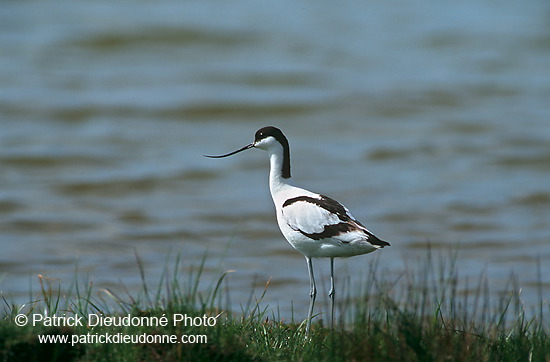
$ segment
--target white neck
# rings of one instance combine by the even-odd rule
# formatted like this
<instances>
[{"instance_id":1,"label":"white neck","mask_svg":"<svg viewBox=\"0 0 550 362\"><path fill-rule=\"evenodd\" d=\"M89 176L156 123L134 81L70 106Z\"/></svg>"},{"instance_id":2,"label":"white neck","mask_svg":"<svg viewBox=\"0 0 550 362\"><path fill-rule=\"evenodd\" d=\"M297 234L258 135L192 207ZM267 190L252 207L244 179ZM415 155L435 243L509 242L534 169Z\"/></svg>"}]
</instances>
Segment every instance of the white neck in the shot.
<instances>
[{"instance_id":1,"label":"white neck","mask_svg":"<svg viewBox=\"0 0 550 362\"><path fill-rule=\"evenodd\" d=\"M269 183L271 194L274 195L282 188L287 185L287 183L282 174L283 160L283 155L282 150L271 151L269 156L270 158L270 170Z\"/></svg>"}]
</instances>

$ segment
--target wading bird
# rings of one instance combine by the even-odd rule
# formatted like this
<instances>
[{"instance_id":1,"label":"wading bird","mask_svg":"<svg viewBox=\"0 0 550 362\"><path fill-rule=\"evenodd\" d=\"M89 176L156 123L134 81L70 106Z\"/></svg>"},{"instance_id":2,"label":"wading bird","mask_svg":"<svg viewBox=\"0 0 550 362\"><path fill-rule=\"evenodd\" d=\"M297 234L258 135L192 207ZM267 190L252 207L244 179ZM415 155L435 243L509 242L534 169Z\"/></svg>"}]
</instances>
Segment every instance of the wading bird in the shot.
<instances>
[{"instance_id":1,"label":"wading bird","mask_svg":"<svg viewBox=\"0 0 550 362\"><path fill-rule=\"evenodd\" d=\"M330 287L329 296L331 300L331 327L334 322L334 301L335 297L334 276L334 257L348 257L369 253L391 244L378 238L352 216L348 209L338 202L326 196L308 191L291 185L287 181L291 178L290 167L290 150L288 141L282 131L276 127L268 126L256 131L254 142L235 151L220 156L205 156L212 158L223 158L253 148L258 148L268 152L270 160L270 168L269 185L271 194L276 210L278 225L283 235L291 245L305 256L307 264L310 282L310 302L306 330L309 334L317 292L312 263L312 258L330 257Z\"/></svg>"}]
</instances>

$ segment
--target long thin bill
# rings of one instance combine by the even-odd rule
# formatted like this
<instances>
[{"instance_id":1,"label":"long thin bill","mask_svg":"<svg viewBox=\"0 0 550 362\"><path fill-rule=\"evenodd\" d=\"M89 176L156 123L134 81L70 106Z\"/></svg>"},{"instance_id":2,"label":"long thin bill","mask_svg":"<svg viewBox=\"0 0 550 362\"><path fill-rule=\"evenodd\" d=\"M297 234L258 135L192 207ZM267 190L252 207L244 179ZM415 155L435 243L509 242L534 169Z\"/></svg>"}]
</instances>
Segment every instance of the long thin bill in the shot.
<instances>
[{"instance_id":1,"label":"long thin bill","mask_svg":"<svg viewBox=\"0 0 550 362\"><path fill-rule=\"evenodd\" d=\"M242 148L232 152L222 155L210 156L212 155L204 155L205 157L214 158L222 158L227 157L254 147L254 144L252 143Z\"/></svg>"}]
</instances>

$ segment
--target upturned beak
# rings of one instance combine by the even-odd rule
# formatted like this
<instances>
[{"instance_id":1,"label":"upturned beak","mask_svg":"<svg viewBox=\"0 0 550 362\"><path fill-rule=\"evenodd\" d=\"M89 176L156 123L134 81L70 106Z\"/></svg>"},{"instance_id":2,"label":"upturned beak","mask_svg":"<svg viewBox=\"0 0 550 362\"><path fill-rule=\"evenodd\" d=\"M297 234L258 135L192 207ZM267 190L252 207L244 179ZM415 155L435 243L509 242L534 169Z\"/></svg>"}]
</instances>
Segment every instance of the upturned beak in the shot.
<instances>
[{"instance_id":1,"label":"upturned beak","mask_svg":"<svg viewBox=\"0 0 550 362\"><path fill-rule=\"evenodd\" d=\"M218 155L214 156L210 155L204 155L205 157L214 158L222 158L230 156L238 153L249 149L254 147L254 143L252 143L248 145L243 147L242 148L232 152L222 155Z\"/></svg>"}]
</instances>

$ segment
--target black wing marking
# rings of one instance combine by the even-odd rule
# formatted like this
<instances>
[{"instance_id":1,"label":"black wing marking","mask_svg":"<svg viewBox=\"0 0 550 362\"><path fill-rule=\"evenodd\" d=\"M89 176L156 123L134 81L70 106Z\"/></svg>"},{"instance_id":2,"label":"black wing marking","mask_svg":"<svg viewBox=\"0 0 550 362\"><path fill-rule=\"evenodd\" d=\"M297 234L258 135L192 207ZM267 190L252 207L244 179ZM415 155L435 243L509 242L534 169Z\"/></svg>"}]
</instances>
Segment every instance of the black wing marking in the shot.
<instances>
[{"instance_id":1,"label":"black wing marking","mask_svg":"<svg viewBox=\"0 0 550 362\"><path fill-rule=\"evenodd\" d=\"M390 244L378 238L373 234L364 226L358 221L352 217L347 208L335 200L324 195L320 195L320 198L318 198L307 196L300 196L288 199L283 204L283 208L291 205L297 202L305 202L316 205L334 215L336 215L341 222L327 225L324 225L323 231L308 233L298 227L293 227L293 229L314 240L329 238L355 230L359 230L367 235L368 241L372 244L380 247L389 246Z\"/></svg>"},{"instance_id":2,"label":"black wing marking","mask_svg":"<svg viewBox=\"0 0 550 362\"><path fill-rule=\"evenodd\" d=\"M323 231L319 233L307 233L302 230L298 229L297 231L310 238L314 240L319 240L332 237L351 231L356 228L348 223L343 222L341 223L329 225L325 225Z\"/></svg>"},{"instance_id":3,"label":"black wing marking","mask_svg":"<svg viewBox=\"0 0 550 362\"><path fill-rule=\"evenodd\" d=\"M283 205L283 207L289 206L296 202L302 201L314 204L328 211L333 214L337 215L340 220L345 222L352 219L347 209L341 204L335 200L324 195L320 195L320 199L308 196L300 196L286 200Z\"/></svg>"}]
</instances>

